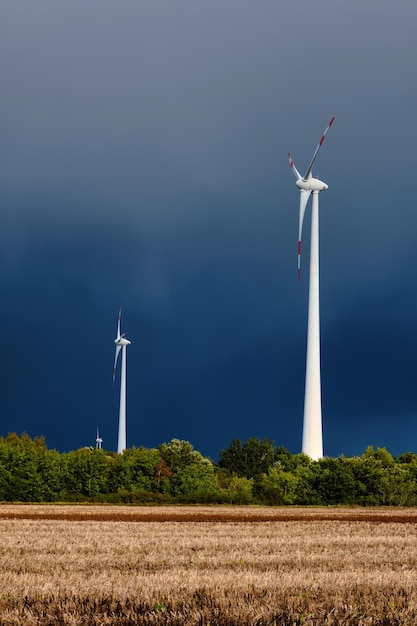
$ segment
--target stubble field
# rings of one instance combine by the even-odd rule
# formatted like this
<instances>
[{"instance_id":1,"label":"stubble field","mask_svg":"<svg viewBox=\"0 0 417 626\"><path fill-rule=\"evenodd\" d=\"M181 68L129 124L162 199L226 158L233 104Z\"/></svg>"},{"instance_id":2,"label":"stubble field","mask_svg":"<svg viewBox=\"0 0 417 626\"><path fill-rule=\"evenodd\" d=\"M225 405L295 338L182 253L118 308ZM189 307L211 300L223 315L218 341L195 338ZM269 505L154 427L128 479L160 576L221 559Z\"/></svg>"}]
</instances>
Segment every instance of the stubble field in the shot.
<instances>
[{"instance_id":1,"label":"stubble field","mask_svg":"<svg viewBox=\"0 0 417 626\"><path fill-rule=\"evenodd\" d=\"M235 507L160 507L0 505L0 624L75 625L127 624L189 626L350 625L417 625L417 509L318 509Z\"/></svg>"}]
</instances>

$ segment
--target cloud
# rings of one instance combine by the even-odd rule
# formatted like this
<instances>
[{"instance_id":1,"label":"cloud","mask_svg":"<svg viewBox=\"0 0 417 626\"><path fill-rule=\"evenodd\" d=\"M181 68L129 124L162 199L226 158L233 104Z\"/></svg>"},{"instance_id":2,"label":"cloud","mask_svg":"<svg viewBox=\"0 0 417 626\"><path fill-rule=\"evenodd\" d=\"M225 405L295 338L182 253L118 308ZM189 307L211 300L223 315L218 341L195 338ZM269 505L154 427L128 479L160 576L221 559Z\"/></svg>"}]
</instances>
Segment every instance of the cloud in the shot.
<instances>
[{"instance_id":1,"label":"cloud","mask_svg":"<svg viewBox=\"0 0 417 626\"><path fill-rule=\"evenodd\" d=\"M364 426L383 414L388 434L390 416L398 416L407 448L414 406L415 223L411 174L417 132L413 123L417 86L409 77L417 46L412 29L417 10L408 3L335 6L326 0L313 4L216 2L201 6L186 0L161 7L158 3L87 4L76 1L67 6L4 3L0 25L0 53L3 60L2 147L0 154L0 277L4 306L0 316L2 328L4 429L46 435L48 444L62 448L88 444L98 424L109 448L116 441L117 397L110 384L117 310L122 303L125 326L132 341L128 358L128 435L130 443L154 445L173 436L183 437L213 456L234 437L269 436L297 452L301 438L308 283L309 212L304 230L302 283L296 281L298 198L286 156L290 150L300 170L306 166L326 123L334 113L337 119L315 165L330 189L320 198L321 280L324 440L332 454L356 449L362 441L354 432L360 430L372 445L372 429ZM399 431L393 417L392 433Z\"/></svg>"}]
</instances>

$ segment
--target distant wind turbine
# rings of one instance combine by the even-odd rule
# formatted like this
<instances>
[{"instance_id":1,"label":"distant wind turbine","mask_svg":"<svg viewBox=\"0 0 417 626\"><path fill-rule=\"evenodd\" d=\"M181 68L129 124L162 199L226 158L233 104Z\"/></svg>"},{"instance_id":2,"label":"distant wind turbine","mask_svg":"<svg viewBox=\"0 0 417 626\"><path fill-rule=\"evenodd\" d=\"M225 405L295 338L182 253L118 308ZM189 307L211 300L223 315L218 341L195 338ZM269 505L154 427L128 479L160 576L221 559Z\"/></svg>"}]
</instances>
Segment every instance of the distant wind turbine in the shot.
<instances>
[{"instance_id":1,"label":"distant wind turbine","mask_svg":"<svg viewBox=\"0 0 417 626\"><path fill-rule=\"evenodd\" d=\"M319 142L304 176L301 176L295 166L290 154L288 154L290 166L297 180L296 184L300 191L299 227L298 246L298 277L300 281L301 239L303 222L305 212L310 195L312 195L310 267L307 344L306 369L302 450L301 451L315 460L323 457L322 417L321 398L320 343L319 287L319 192L328 189L328 185L320 180L312 176L313 165L323 142L335 118L332 117Z\"/></svg>"},{"instance_id":2,"label":"distant wind turbine","mask_svg":"<svg viewBox=\"0 0 417 626\"><path fill-rule=\"evenodd\" d=\"M99 435L99 430L97 426L96 441L96 449L102 449L102 444L103 440Z\"/></svg>"},{"instance_id":3,"label":"distant wind turbine","mask_svg":"<svg viewBox=\"0 0 417 626\"><path fill-rule=\"evenodd\" d=\"M120 391L119 425L118 432L118 443L117 452L122 453L126 448L126 347L132 343L125 337L125 333L121 334L120 328L121 320L121 308L118 315L117 334L115 341L116 347L113 376L113 386L115 381L117 362L120 351L122 352L121 376Z\"/></svg>"}]
</instances>

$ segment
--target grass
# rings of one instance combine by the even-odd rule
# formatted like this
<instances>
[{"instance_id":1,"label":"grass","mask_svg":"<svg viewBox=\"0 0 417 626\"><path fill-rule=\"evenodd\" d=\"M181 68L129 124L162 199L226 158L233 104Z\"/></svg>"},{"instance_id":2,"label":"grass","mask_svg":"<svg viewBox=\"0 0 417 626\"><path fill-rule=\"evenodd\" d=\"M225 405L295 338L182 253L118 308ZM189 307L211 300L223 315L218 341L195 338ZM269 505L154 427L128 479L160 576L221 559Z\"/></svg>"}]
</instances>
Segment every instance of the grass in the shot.
<instances>
[{"instance_id":1,"label":"grass","mask_svg":"<svg viewBox=\"0 0 417 626\"><path fill-rule=\"evenodd\" d=\"M414 589L417 565L417 514L416 510L229 507L151 507L36 505L0 505L0 623L5 626L14 624L114 625L239 626L406 625L417 624L417 594Z\"/></svg>"}]
</instances>

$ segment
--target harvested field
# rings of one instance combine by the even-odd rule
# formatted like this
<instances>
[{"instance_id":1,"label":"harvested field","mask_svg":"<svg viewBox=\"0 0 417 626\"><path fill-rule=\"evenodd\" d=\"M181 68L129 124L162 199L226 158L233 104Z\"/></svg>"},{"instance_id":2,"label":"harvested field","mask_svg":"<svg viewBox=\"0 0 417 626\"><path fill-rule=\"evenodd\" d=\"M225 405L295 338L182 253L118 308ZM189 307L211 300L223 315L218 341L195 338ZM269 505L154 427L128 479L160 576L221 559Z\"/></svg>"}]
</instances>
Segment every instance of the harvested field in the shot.
<instances>
[{"instance_id":1,"label":"harvested field","mask_svg":"<svg viewBox=\"0 0 417 626\"><path fill-rule=\"evenodd\" d=\"M413 509L346 509L231 507L144 507L45 505L0 505L0 624L140 625L206 626L333 625L417 625L417 512Z\"/></svg>"},{"instance_id":2,"label":"harvested field","mask_svg":"<svg viewBox=\"0 0 417 626\"><path fill-rule=\"evenodd\" d=\"M336 521L388 523L408 523L417 524L417 508L397 508L387 507L383 508L341 507L277 507L237 506L177 506L173 505L159 506L100 505L83 504L79 505L57 504L1 504L0 509L0 521L8 519L79 521L158 522L258 522L313 521Z\"/></svg>"}]
</instances>

